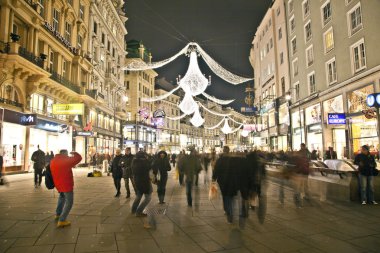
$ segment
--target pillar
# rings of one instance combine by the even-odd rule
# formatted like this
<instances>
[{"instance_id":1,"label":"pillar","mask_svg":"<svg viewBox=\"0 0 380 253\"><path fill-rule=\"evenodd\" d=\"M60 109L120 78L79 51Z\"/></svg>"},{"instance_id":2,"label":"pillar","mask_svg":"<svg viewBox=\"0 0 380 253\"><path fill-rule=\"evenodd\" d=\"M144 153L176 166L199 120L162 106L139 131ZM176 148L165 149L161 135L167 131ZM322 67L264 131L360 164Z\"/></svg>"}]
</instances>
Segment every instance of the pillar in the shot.
<instances>
[{"instance_id":1,"label":"pillar","mask_svg":"<svg viewBox=\"0 0 380 253\"><path fill-rule=\"evenodd\" d=\"M9 36L10 32L9 28L11 27L10 22L11 21L10 17L10 13L11 11L9 7L5 5L4 4L1 8L0 17L0 25L2 28L0 34L0 41L7 42L9 41Z\"/></svg>"}]
</instances>

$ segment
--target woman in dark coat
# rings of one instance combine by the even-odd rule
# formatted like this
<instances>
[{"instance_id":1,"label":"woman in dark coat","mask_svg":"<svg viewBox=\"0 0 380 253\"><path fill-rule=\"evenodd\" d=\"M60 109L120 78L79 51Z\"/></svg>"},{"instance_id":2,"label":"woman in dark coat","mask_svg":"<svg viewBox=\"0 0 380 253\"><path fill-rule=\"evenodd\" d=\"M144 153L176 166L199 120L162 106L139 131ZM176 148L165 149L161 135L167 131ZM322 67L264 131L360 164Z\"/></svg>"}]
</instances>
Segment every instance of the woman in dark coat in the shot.
<instances>
[{"instance_id":1,"label":"woman in dark coat","mask_svg":"<svg viewBox=\"0 0 380 253\"><path fill-rule=\"evenodd\" d=\"M115 187L117 191L115 197L119 197L120 196L120 192L122 175L123 174L122 169L119 164L120 162L121 157L122 159L121 150L119 149L116 150L116 155L112 161L111 169Z\"/></svg>"},{"instance_id":2,"label":"woman in dark coat","mask_svg":"<svg viewBox=\"0 0 380 253\"><path fill-rule=\"evenodd\" d=\"M157 156L153 162L152 169L153 167L153 172L157 179L157 192L160 205L161 204L165 204L164 199L166 190L166 186L168 177L168 173L171 169L171 168L167 154L165 151L160 151L157 155Z\"/></svg>"},{"instance_id":3,"label":"woman in dark coat","mask_svg":"<svg viewBox=\"0 0 380 253\"><path fill-rule=\"evenodd\" d=\"M152 187L149 175L150 168L150 164L146 157L145 152L139 151L136 155L132 162L131 167L134 180L136 189L136 197L133 203L132 208L132 213L139 217L143 217L147 215L143 213L145 208L149 203L151 199ZM143 201L140 203L143 195L145 196Z\"/></svg>"}]
</instances>

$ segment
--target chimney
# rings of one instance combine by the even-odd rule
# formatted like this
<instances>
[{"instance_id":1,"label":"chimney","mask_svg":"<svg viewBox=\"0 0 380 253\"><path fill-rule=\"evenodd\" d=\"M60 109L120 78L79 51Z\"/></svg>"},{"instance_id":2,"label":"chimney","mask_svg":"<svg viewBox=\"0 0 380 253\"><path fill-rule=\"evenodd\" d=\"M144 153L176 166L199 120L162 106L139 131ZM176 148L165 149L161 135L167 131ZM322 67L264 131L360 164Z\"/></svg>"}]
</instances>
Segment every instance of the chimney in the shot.
<instances>
[{"instance_id":1,"label":"chimney","mask_svg":"<svg viewBox=\"0 0 380 253\"><path fill-rule=\"evenodd\" d=\"M139 55L142 60L144 60L144 50L145 50L143 45L141 41L140 43L139 50Z\"/></svg>"},{"instance_id":2,"label":"chimney","mask_svg":"<svg viewBox=\"0 0 380 253\"><path fill-rule=\"evenodd\" d=\"M149 53L149 57L148 55L149 63L151 63L152 57L152 55L150 51Z\"/></svg>"}]
</instances>

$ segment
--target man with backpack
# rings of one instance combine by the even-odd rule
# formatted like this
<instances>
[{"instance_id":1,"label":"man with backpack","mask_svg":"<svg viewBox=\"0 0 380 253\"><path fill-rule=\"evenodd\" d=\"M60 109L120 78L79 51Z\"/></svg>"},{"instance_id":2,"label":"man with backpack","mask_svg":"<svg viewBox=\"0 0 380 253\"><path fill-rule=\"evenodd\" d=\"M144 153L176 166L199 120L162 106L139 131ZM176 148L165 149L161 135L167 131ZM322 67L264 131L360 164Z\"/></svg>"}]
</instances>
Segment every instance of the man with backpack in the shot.
<instances>
[{"instance_id":1,"label":"man with backpack","mask_svg":"<svg viewBox=\"0 0 380 253\"><path fill-rule=\"evenodd\" d=\"M76 152L70 152L74 156L69 156L67 150L62 150L51 160L50 167L52 177L54 181L55 186L59 194L58 202L56 212L56 218L58 221L57 227L64 227L72 224L66 219L72 207L74 194L73 193L74 182L72 168L82 160L81 155Z\"/></svg>"},{"instance_id":2,"label":"man with backpack","mask_svg":"<svg viewBox=\"0 0 380 253\"><path fill-rule=\"evenodd\" d=\"M35 188L40 187L42 179L42 173L45 166L45 153L41 150L40 149L39 145L37 145L37 149L32 155L31 159L34 163L33 167L34 169L34 180Z\"/></svg>"}]
</instances>

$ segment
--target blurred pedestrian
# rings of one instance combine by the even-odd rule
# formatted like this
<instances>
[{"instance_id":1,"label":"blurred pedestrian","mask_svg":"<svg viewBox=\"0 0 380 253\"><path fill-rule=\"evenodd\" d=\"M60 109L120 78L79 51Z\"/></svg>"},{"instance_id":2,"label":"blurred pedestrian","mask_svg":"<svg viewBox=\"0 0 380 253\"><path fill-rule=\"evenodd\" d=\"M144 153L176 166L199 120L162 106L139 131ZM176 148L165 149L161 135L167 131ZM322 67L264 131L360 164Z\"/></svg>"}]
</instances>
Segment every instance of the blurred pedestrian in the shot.
<instances>
[{"instance_id":1,"label":"blurred pedestrian","mask_svg":"<svg viewBox=\"0 0 380 253\"><path fill-rule=\"evenodd\" d=\"M136 155L132 162L131 167L132 172L134 176L134 178L136 189L136 197L132 205L132 214L134 214L138 217L144 217L148 214L142 213L151 200L152 189L152 185L150 179L149 172L151 168L149 162L146 157L145 153L143 151L139 151ZM144 195L144 199L140 204L143 194Z\"/></svg>"},{"instance_id":2,"label":"blurred pedestrian","mask_svg":"<svg viewBox=\"0 0 380 253\"><path fill-rule=\"evenodd\" d=\"M135 192L136 192L135 184L134 183L132 169L131 167L134 156L131 153L131 149L132 148L128 147L125 149L125 153L120 160L120 165L123 171L123 176L125 184L125 189L126 187L127 194L126 198L130 198L130 192L129 181L131 181L132 186Z\"/></svg>"},{"instance_id":3,"label":"blurred pedestrian","mask_svg":"<svg viewBox=\"0 0 380 253\"><path fill-rule=\"evenodd\" d=\"M122 157L121 155L121 151L118 147L116 150L116 155L112 161L111 168L112 175L114 182L115 187L116 189L116 193L115 197L119 197L121 193L120 191L121 187L121 180L123 175L123 171L121 166L120 165L120 161Z\"/></svg>"},{"instance_id":4,"label":"blurred pedestrian","mask_svg":"<svg viewBox=\"0 0 380 253\"><path fill-rule=\"evenodd\" d=\"M176 162L176 157L177 157L176 153L173 153L171 156L171 161L173 165L174 169L175 168Z\"/></svg>"},{"instance_id":5,"label":"blurred pedestrian","mask_svg":"<svg viewBox=\"0 0 380 253\"><path fill-rule=\"evenodd\" d=\"M185 155L185 151L183 149L177 157L177 164L181 163L182 161L183 158L184 160L186 153ZM184 175L182 171L178 169L178 174L179 184L182 185L183 185L183 183Z\"/></svg>"},{"instance_id":6,"label":"blurred pedestrian","mask_svg":"<svg viewBox=\"0 0 380 253\"><path fill-rule=\"evenodd\" d=\"M354 164L358 165L360 185L360 189L362 205L366 205L367 203L371 203L376 205L378 204L374 199L374 173L377 165L374 156L370 154L368 145L364 145L361 149L361 153L355 156ZM368 195L368 200L367 198Z\"/></svg>"},{"instance_id":7,"label":"blurred pedestrian","mask_svg":"<svg viewBox=\"0 0 380 253\"><path fill-rule=\"evenodd\" d=\"M164 198L165 198L166 186L168 177L168 173L171 169L167 153L164 151L160 151L157 155L156 159L153 161L153 165L152 166L153 172L157 180L157 192L160 205L165 203Z\"/></svg>"},{"instance_id":8,"label":"blurred pedestrian","mask_svg":"<svg viewBox=\"0 0 380 253\"><path fill-rule=\"evenodd\" d=\"M325 153L324 158L324 160L335 159L337 159L337 155L336 151L334 151L333 147L328 147L328 149Z\"/></svg>"},{"instance_id":9,"label":"blurred pedestrian","mask_svg":"<svg viewBox=\"0 0 380 253\"><path fill-rule=\"evenodd\" d=\"M45 167L45 154L40 148L38 144L37 146L37 150L34 152L33 153L31 159L34 163L33 165L34 171L34 182L35 188L40 187L42 179L42 174L43 170Z\"/></svg>"},{"instance_id":10,"label":"blurred pedestrian","mask_svg":"<svg viewBox=\"0 0 380 253\"><path fill-rule=\"evenodd\" d=\"M67 216L68 216L73 205L74 193L73 194L74 183L73 174L72 170L74 166L78 164L82 159L81 155L76 152L70 152L74 156L69 156L67 150L61 150L59 154L58 154L51 160L50 167L51 172L55 187L59 193L58 203L56 210L56 220L58 220L57 227L63 227L67 226L71 224L71 222L67 221Z\"/></svg>"}]
</instances>

